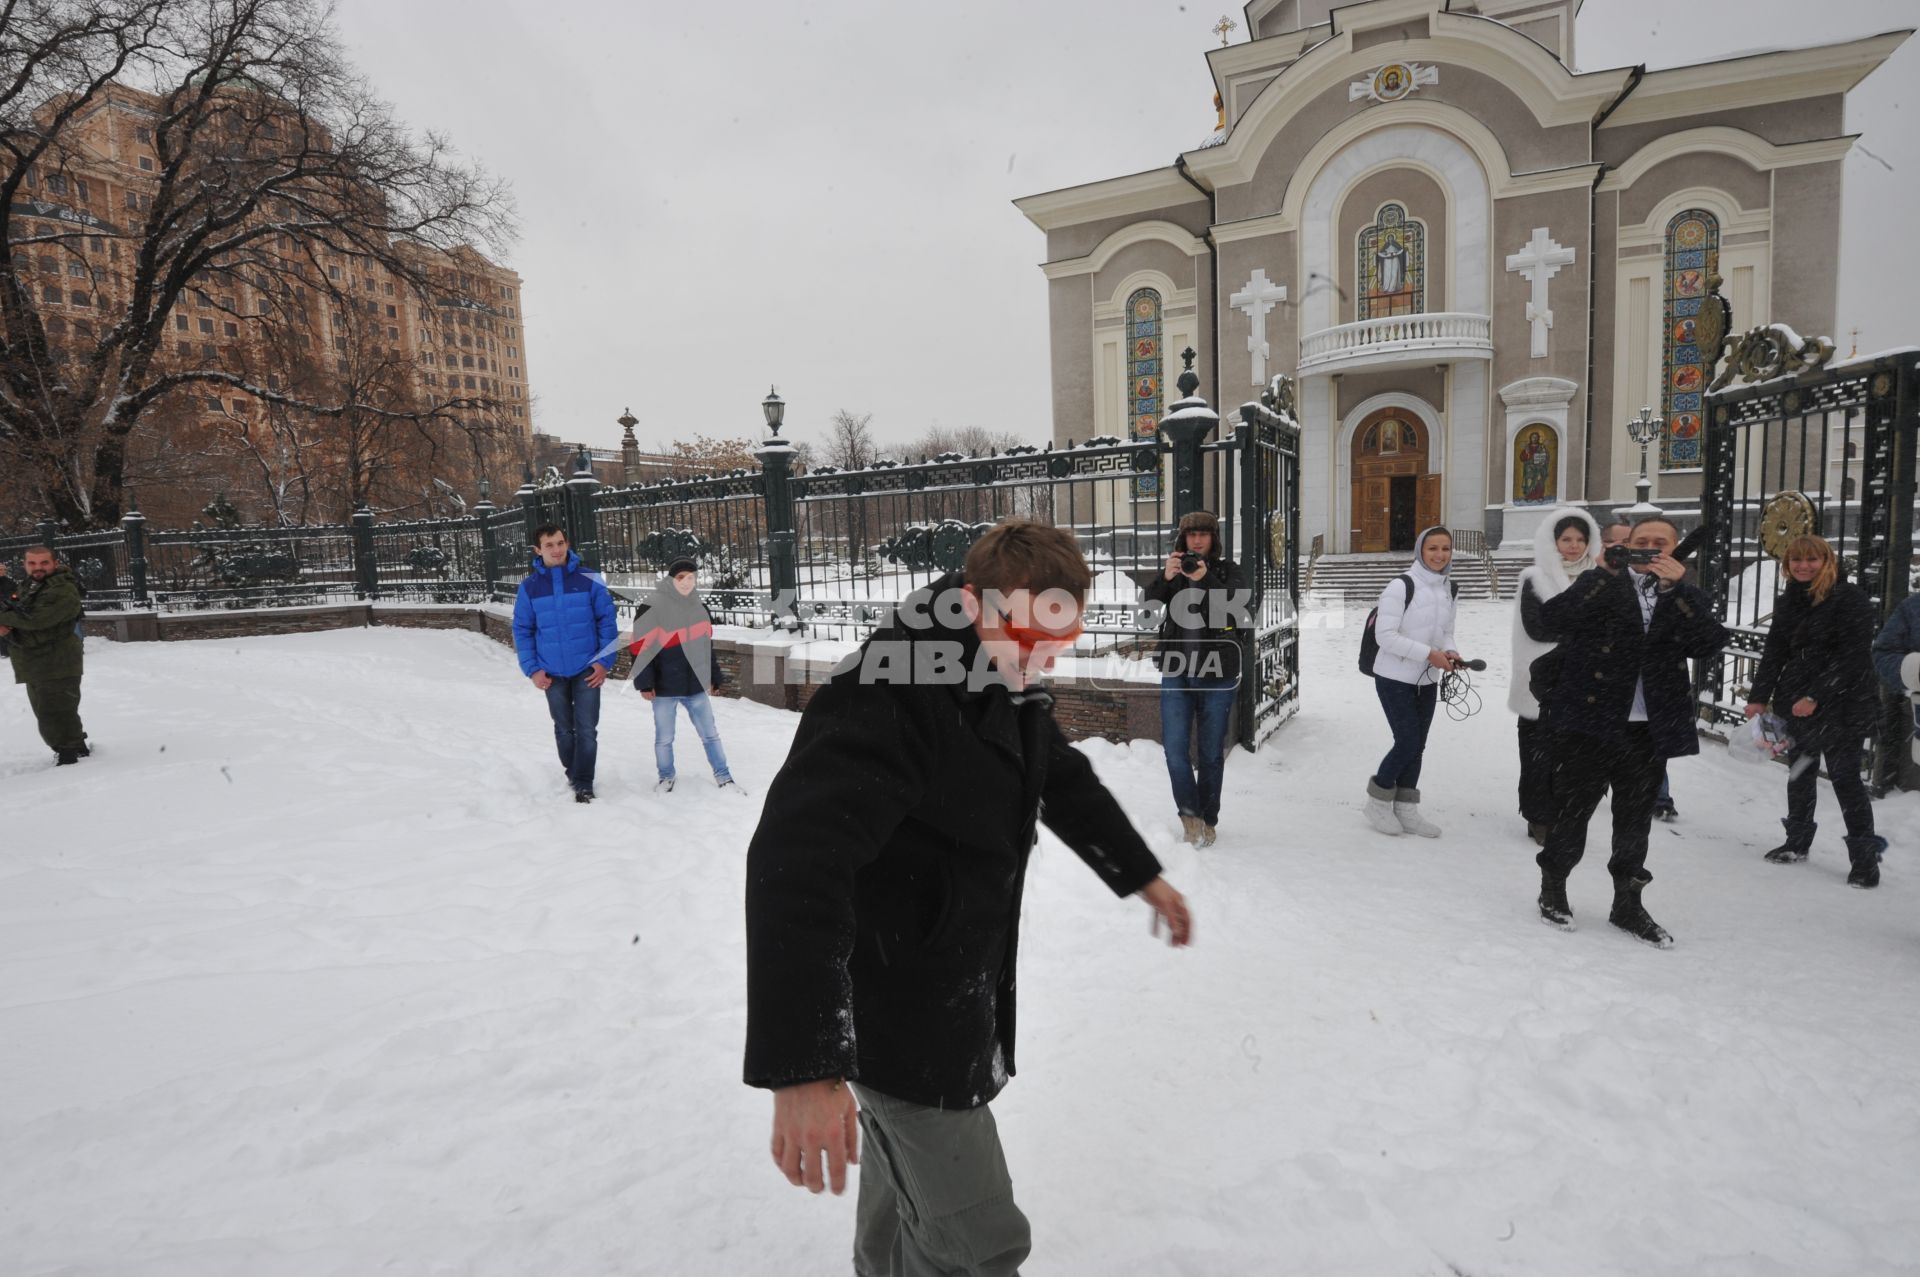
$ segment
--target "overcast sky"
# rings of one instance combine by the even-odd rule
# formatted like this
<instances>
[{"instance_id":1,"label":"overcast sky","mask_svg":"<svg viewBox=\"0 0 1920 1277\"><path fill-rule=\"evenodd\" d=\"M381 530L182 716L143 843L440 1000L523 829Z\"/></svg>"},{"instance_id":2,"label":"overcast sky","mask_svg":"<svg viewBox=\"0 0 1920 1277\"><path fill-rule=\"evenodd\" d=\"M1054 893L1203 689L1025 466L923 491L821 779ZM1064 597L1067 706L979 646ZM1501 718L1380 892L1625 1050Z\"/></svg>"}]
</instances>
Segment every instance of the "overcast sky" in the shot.
<instances>
[{"instance_id":1,"label":"overcast sky","mask_svg":"<svg viewBox=\"0 0 1920 1277\"><path fill-rule=\"evenodd\" d=\"M769 383L789 402L789 434L813 439L836 408L872 413L881 440L912 439L928 425L981 424L1044 440L1050 432L1043 237L1009 203L1014 197L1164 165L1212 131L1212 84L1204 59L1220 0L980 0L936 7L867 0L741 3L575 0L533 6L514 0L339 0L339 29L361 68L411 125L440 132L515 188L523 234L505 257L523 276L527 360L541 430L603 446L618 442L617 416L631 404L645 446L693 434L756 435ZM1849 129L1865 135L1848 162L1839 348L1857 325L1862 351L1920 342L1920 263L1912 205L1920 189L1920 42L1916 37L1850 98ZM1914 0L1825 0L1816 9L1828 26L1808 35L1803 0L1730 0L1695 6L1661 0L1587 0L1576 35L1581 68L1682 65L1757 48L1832 41L1916 24Z\"/></svg>"}]
</instances>

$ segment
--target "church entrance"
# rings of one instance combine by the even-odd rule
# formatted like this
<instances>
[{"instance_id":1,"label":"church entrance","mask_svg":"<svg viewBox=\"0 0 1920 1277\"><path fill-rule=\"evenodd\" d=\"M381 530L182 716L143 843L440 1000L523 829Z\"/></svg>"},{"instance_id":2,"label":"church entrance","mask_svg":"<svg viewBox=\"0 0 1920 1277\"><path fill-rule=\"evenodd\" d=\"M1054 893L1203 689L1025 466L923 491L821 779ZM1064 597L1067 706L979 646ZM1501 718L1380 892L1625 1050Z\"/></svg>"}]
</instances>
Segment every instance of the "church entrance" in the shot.
<instances>
[{"instance_id":1,"label":"church entrance","mask_svg":"<svg viewBox=\"0 0 1920 1277\"><path fill-rule=\"evenodd\" d=\"M1369 553L1412 550L1419 530L1440 523L1441 475L1429 473L1429 432L1418 417L1402 409L1390 408L1371 413L1353 434L1351 465L1351 512L1349 542L1352 552Z\"/></svg>"}]
</instances>

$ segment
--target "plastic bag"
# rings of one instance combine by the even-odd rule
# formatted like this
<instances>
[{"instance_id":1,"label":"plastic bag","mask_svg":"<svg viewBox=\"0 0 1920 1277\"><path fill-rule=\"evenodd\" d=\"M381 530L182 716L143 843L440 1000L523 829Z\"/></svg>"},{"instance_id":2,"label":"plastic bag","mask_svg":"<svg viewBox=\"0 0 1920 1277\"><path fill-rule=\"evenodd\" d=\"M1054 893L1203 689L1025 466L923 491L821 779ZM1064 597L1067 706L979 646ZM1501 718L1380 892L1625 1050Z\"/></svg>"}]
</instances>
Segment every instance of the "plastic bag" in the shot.
<instances>
[{"instance_id":1,"label":"plastic bag","mask_svg":"<svg viewBox=\"0 0 1920 1277\"><path fill-rule=\"evenodd\" d=\"M1787 720L1770 712L1763 712L1749 720L1732 734L1728 742L1729 754L1741 763L1762 764L1784 759L1794 746Z\"/></svg>"}]
</instances>

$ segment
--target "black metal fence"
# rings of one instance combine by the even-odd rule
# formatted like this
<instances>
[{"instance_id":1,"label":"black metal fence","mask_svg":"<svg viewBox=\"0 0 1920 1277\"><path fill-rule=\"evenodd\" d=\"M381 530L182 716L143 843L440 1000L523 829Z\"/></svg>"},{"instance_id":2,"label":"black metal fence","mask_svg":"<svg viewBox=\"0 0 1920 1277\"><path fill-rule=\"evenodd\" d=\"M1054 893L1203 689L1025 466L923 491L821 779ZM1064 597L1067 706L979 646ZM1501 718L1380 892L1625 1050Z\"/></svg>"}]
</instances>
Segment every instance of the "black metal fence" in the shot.
<instances>
[{"instance_id":1,"label":"black metal fence","mask_svg":"<svg viewBox=\"0 0 1920 1277\"><path fill-rule=\"evenodd\" d=\"M460 604L510 601L529 568L537 528L562 526L584 562L600 569L625 608L641 602L673 560L685 556L700 563L704 596L722 624L782 627L818 638L857 641L881 624L901 597L960 566L976 539L1002 518L1025 515L1073 530L1095 574L1075 655L1101 662L1097 670L1133 681L1158 680L1142 662L1155 617L1138 603L1140 587L1161 570L1178 514L1204 507L1218 513L1222 550L1247 565L1256 624L1242 633L1244 677L1237 722L1238 738L1251 749L1298 706L1298 438L1287 380L1279 377L1262 402L1246 405L1232 434L1215 438L1219 418L1196 396L1190 351L1180 399L1156 439L1097 438L1063 447L1018 447L984 458L950 453L904 465L887 460L850 472L827 466L794 475L792 447L777 431L760 450L761 469L622 487L602 487L582 454L570 479L541 486L528 479L505 509L483 498L465 517L383 524L364 508L345 526L246 527L222 498L207 507L207 526L150 532L136 511L117 530L66 536L47 524L36 535L0 540L0 559L18 562L18 550L37 541L49 542L89 588L89 609L203 610L308 605L354 600Z\"/></svg>"},{"instance_id":2,"label":"black metal fence","mask_svg":"<svg viewBox=\"0 0 1920 1277\"><path fill-rule=\"evenodd\" d=\"M1804 532L1829 540L1840 559L1842 577L1869 593L1884 620L1910 593L1913 553L1916 443L1920 443L1920 353L1910 351L1826 366L1804 359L1808 345L1785 328L1768 328L1743 336L1728 370L1708 395L1702 518L1712 529L1701 563L1702 584L1734 638L1721 659L1702 666L1702 717L1728 728L1739 725L1779 594L1787 582L1783 559L1788 541ZM1904 706L1890 702L1865 760L1876 790L1890 785L1910 732ZM1747 385L1730 384L1744 370L1752 379Z\"/></svg>"}]
</instances>

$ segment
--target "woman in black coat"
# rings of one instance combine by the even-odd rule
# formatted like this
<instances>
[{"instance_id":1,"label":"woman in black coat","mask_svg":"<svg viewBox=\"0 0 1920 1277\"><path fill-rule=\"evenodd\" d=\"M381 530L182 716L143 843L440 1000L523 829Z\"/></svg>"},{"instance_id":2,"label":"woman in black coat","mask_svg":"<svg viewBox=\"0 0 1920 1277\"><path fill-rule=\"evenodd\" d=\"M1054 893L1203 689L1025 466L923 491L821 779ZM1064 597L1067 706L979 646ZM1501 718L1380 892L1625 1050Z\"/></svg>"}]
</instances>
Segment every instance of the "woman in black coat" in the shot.
<instances>
[{"instance_id":1,"label":"woman in black coat","mask_svg":"<svg viewBox=\"0 0 1920 1277\"><path fill-rule=\"evenodd\" d=\"M1872 806L1862 778L1862 748L1878 714L1878 689L1871 661L1871 647L1879 623L1876 611L1864 591L1839 579L1839 566L1832 546L1820 536L1801 536L1789 543L1785 561L1791 580L1777 600L1764 652L1744 714L1750 719L1769 707L1789 723L1794 745L1788 757L1790 772L1785 843L1765 854L1768 861L1790 863L1806 859L1813 839L1819 765L1823 758L1846 821L1851 886L1872 887L1878 884L1878 859L1887 842L1875 833Z\"/></svg>"}]
</instances>

